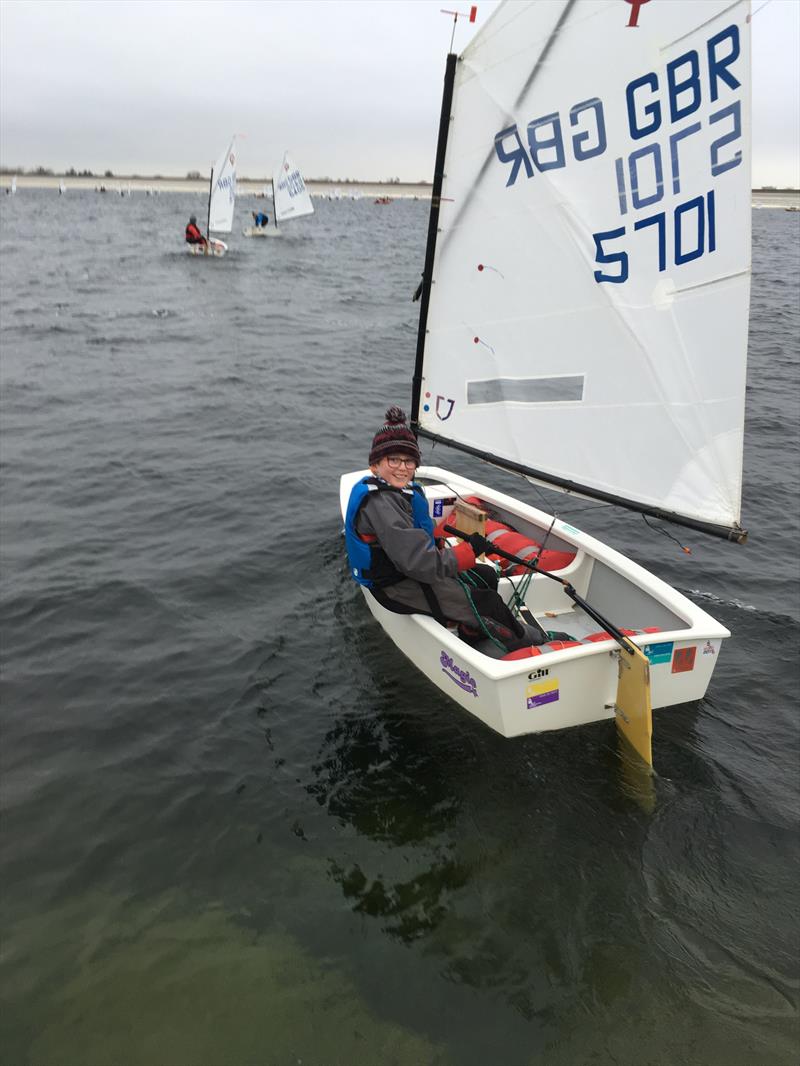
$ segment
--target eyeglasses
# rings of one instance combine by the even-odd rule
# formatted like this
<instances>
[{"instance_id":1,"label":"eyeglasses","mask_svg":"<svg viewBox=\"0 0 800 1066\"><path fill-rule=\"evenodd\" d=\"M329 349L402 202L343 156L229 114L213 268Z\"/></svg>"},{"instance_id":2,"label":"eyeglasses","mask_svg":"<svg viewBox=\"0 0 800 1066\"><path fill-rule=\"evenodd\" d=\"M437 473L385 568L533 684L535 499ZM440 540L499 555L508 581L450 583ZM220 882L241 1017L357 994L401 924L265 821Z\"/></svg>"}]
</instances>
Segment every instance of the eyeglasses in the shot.
<instances>
[{"instance_id":1,"label":"eyeglasses","mask_svg":"<svg viewBox=\"0 0 800 1066\"><path fill-rule=\"evenodd\" d=\"M417 465L416 459L412 458L407 458L400 456L390 456L385 459L390 468L399 468L401 465L407 468L415 469Z\"/></svg>"}]
</instances>

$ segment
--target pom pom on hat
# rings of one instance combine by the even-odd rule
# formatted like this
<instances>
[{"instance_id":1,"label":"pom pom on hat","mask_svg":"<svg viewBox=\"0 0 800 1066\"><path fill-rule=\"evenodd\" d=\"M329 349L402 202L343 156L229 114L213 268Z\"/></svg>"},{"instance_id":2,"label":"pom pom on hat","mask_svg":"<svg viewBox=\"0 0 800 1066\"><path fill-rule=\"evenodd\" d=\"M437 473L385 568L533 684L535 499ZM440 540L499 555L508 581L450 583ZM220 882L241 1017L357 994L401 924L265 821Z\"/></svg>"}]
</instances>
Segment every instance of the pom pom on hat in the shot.
<instances>
[{"instance_id":1,"label":"pom pom on hat","mask_svg":"<svg viewBox=\"0 0 800 1066\"><path fill-rule=\"evenodd\" d=\"M406 413L397 406L391 406L386 412L386 422L374 436L369 456L369 464L373 465L389 454L402 454L412 456L419 466L421 457L415 436L406 424Z\"/></svg>"}]
</instances>

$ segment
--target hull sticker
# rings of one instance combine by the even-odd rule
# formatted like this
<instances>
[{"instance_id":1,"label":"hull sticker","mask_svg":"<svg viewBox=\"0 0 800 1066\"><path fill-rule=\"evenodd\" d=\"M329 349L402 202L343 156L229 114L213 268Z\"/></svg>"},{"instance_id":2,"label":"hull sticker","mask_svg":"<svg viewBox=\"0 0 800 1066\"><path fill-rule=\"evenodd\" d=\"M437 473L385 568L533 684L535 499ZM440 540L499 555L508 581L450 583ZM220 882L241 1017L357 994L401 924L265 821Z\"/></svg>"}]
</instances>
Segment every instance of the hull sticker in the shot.
<instances>
[{"instance_id":1,"label":"hull sticker","mask_svg":"<svg viewBox=\"0 0 800 1066\"><path fill-rule=\"evenodd\" d=\"M477 685L475 680L468 671L460 668L446 652L442 650L440 656L440 664L443 672L462 689L476 697L478 696Z\"/></svg>"},{"instance_id":2,"label":"hull sticker","mask_svg":"<svg viewBox=\"0 0 800 1066\"><path fill-rule=\"evenodd\" d=\"M528 710L559 700L559 683L557 678L550 678L528 685L526 689L526 706Z\"/></svg>"},{"instance_id":3,"label":"hull sticker","mask_svg":"<svg viewBox=\"0 0 800 1066\"><path fill-rule=\"evenodd\" d=\"M651 665L663 664L671 662L673 654L674 642L670 641L646 645L643 650Z\"/></svg>"},{"instance_id":4,"label":"hull sticker","mask_svg":"<svg viewBox=\"0 0 800 1066\"><path fill-rule=\"evenodd\" d=\"M696 646L692 646L675 650L672 662L672 673L690 672L694 669L696 654L697 650Z\"/></svg>"}]
</instances>

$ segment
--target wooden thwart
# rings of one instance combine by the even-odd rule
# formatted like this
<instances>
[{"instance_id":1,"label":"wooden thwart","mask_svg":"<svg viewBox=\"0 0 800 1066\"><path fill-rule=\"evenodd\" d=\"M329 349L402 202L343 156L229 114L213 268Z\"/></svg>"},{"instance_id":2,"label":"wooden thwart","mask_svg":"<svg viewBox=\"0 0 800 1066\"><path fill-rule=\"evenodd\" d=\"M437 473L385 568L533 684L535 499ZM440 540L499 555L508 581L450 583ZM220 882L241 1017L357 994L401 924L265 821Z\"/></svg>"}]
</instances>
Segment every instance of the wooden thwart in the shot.
<instances>
[{"instance_id":1,"label":"wooden thwart","mask_svg":"<svg viewBox=\"0 0 800 1066\"><path fill-rule=\"evenodd\" d=\"M486 529L487 513L479 508L462 500L457 500L448 523L468 534L477 533L485 537Z\"/></svg>"}]
</instances>

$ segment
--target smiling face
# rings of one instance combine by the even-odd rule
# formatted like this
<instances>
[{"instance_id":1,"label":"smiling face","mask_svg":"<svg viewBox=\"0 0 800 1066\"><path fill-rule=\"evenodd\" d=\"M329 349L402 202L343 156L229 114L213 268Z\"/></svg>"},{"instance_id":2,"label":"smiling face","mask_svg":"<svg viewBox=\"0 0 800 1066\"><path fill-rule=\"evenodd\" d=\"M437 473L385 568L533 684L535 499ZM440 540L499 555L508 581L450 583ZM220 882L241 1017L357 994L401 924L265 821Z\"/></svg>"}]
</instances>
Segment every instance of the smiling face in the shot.
<instances>
[{"instance_id":1,"label":"smiling face","mask_svg":"<svg viewBox=\"0 0 800 1066\"><path fill-rule=\"evenodd\" d=\"M371 466L371 470L374 475L380 477L393 487L402 489L406 487L413 479L417 464L414 457L399 452L383 457Z\"/></svg>"}]
</instances>

